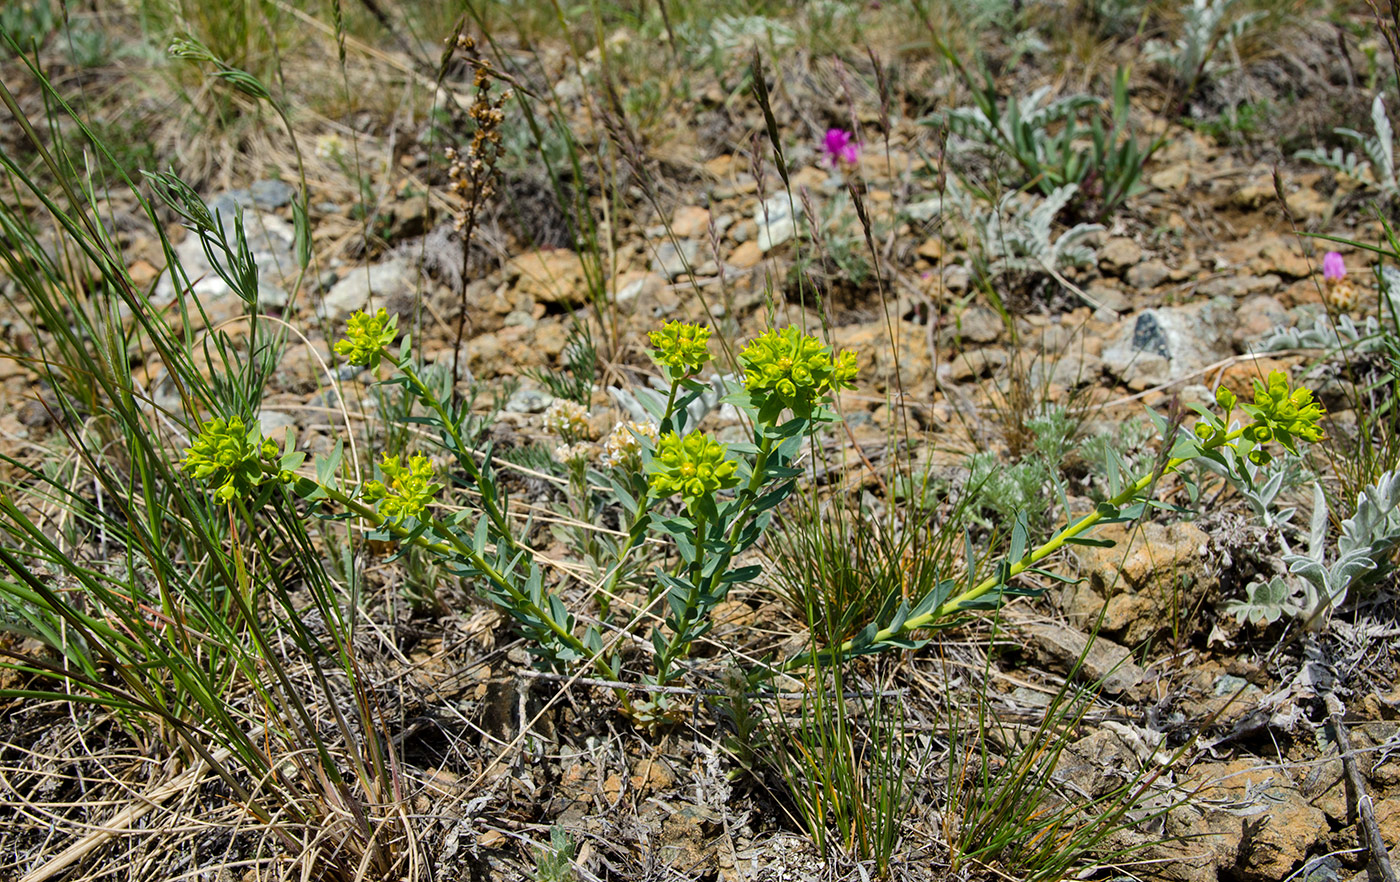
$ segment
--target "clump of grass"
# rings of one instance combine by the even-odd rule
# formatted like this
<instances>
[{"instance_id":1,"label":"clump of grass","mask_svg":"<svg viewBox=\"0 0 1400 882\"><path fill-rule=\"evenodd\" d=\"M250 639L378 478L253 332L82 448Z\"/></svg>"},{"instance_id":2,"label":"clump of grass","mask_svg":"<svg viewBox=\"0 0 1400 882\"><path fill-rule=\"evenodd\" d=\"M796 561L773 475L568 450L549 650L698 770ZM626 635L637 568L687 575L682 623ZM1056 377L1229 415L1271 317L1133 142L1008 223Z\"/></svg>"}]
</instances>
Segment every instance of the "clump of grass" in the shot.
<instances>
[{"instance_id":1,"label":"clump of grass","mask_svg":"<svg viewBox=\"0 0 1400 882\"><path fill-rule=\"evenodd\" d=\"M895 860L922 773L924 751L916 745L906 727L899 696L877 689L869 694L849 691L854 684L847 676L846 662L816 663L801 697L799 717L793 726L771 723L762 744L767 761L778 770L803 824L829 863L842 856L873 863L878 878L894 878Z\"/></svg>"},{"instance_id":2,"label":"clump of grass","mask_svg":"<svg viewBox=\"0 0 1400 882\"><path fill-rule=\"evenodd\" d=\"M808 618L813 634L825 645L840 645L905 600L915 606L949 576L948 559L958 537L960 518L948 516L931 498L928 505L906 505L901 512L893 508L883 517L844 498L821 499L808 494L784 510L763 552L772 566L774 582L781 596L795 612Z\"/></svg>"},{"instance_id":3,"label":"clump of grass","mask_svg":"<svg viewBox=\"0 0 1400 882\"><path fill-rule=\"evenodd\" d=\"M948 724L948 810L944 816L944 832L954 873L976 863L1002 869L1030 882L1064 879L1089 858L1101 864L1124 862L1151 841L1138 832L1186 800L1162 785L1164 767L1123 770L1123 781L1101 793L1084 792L1070 783L1060 767L1065 751L1084 731L1085 716L1094 705L1094 693L1066 682L1052 695L1034 725L1027 727L1001 722L985 676L970 708L949 691L945 713Z\"/></svg>"},{"instance_id":4,"label":"clump of grass","mask_svg":"<svg viewBox=\"0 0 1400 882\"><path fill-rule=\"evenodd\" d=\"M0 261L33 312L35 338L46 342L26 361L53 389L52 409L71 454L57 470L6 459L14 477L0 502L0 608L7 628L37 640L44 652L4 649L11 666L33 682L5 694L101 706L141 744L198 765L197 781L212 777L263 833L257 859L293 859L308 876L349 879L360 873L399 875L411 858L413 838L394 806L403 782L374 689L363 677L352 639L358 582L338 586L327 571L322 548L335 548L285 491L225 499L208 493L178 461L178 452L211 413L248 418L250 436L261 436L252 420L280 348L280 336L260 313L256 270L239 221L227 232L174 175L152 176L156 189L206 243L218 272L245 304L244 333L217 327L196 335L191 309L210 325L197 296L184 296L174 314L156 305L130 278L122 255L102 224L93 195L99 187L78 172L66 139L41 139L5 85L0 97L59 187L53 196L8 153L0 150L0 171L14 190L44 208L53 226L37 231L17 200L0 204L0 225L8 242ZM155 208L129 179L129 195L158 237L180 288L190 288ZM106 147L34 68L30 69L57 116L89 142ZM85 274L69 274L41 244L42 233L80 254ZM149 388L132 366L162 366L169 391ZM66 527L52 530L54 513Z\"/></svg>"}]
</instances>

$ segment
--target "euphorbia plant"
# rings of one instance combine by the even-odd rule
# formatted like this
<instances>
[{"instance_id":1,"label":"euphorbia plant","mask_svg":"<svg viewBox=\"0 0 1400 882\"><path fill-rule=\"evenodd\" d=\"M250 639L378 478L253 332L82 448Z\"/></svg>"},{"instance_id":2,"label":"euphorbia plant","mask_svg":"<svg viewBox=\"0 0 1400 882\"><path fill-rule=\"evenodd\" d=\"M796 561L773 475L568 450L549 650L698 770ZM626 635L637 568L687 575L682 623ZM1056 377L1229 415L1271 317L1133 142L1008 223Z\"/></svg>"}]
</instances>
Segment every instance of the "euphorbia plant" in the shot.
<instances>
[{"instance_id":1,"label":"euphorbia plant","mask_svg":"<svg viewBox=\"0 0 1400 882\"><path fill-rule=\"evenodd\" d=\"M682 437L676 429L663 436L647 460L648 504L678 495L684 506L679 514L653 517L653 530L674 537L680 562L674 572L659 572L657 589L664 592L668 610L664 631L654 630L655 672L643 678L649 685L666 686L678 675L677 662L686 657L693 642L710 630L713 607L724 600L733 584L754 578L760 570L756 565L732 567L736 557L754 545L770 521L772 509L790 494L799 471L791 464L803 441L817 426L836 418L827 405L838 390L852 387L856 371L854 352L836 355L816 338L792 327L769 331L750 343L740 354L745 386L727 399L746 413L752 428L752 443L726 446L695 430ZM665 412L659 415L664 429L674 420L684 422L686 395L698 395L702 388L691 376L705 364L694 343L708 336L708 331L674 323L652 337L657 362L667 368L670 384ZM633 706L634 715L651 723L672 716L676 710L663 692Z\"/></svg>"},{"instance_id":2,"label":"euphorbia plant","mask_svg":"<svg viewBox=\"0 0 1400 882\"><path fill-rule=\"evenodd\" d=\"M428 508L440 486L428 457L386 452L378 467L379 477L348 488L339 477L340 449L315 461L315 478L297 472L305 457L289 449L284 454L237 418L211 420L187 452L186 467L232 505L284 483L306 499L362 519L382 535L419 546L440 557L449 571L478 582L486 594L517 622L541 664L561 671L582 662L611 682L624 712L650 728L677 718L683 709L667 698L694 643L710 630L712 613L734 584L755 578L760 567L733 565L761 537L775 507L794 491L800 445L821 425L838 419L829 405L842 388L852 388L856 373L855 352L834 353L818 339L794 327L766 331L740 352L744 386L725 399L748 415L751 442L726 445L687 425L689 404L708 388L696 376L709 361L707 328L674 321L651 335L652 356L667 378L666 397L643 398L661 432L627 431L640 450L640 461L619 453L603 465L610 473L594 473L626 512L630 525L603 577L602 593L610 597L630 557L650 533L671 539L677 559L673 567L656 570L650 605L665 601L661 623L651 630L652 666L632 685L612 642L605 645L599 625L583 627L558 596L549 591L529 549L512 534L505 501L494 480L489 455L480 462L464 442L465 412L437 398L416 371L406 339L393 354L394 320L383 311L352 316L347 337L335 349L353 363L376 369L386 358L398 373L387 381L404 384L420 398L430 415L417 420L437 428L444 446L479 492L478 506L439 519ZM911 634L945 625L967 611L994 607L1008 596L1029 591L1014 586L1017 577L1029 571L1055 577L1037 566L1068 544L1099 544L1086 535L1100 524L1137 518L1151 501L1146 494L1161 476L1199 458L1230 467L1241 457L1266 464L1271 441L1295 453L1297 441L1318 441L1322 411L1307 389L1290 387L1285 374L1276 371L1255 386L1254 403L1241 405L1227 388L1216 393L1221 416L1202 408L1193 434L1167 438L1171 453L1114 497L1031 548L1025 518L1012 525L1009 553L990 576L962 585L945 579L912 606L908 600L852 639L824 652L839 657L917 645ZM1230 427L1237 407L1252 419L1247 426ZM786 661L789 670L812 662L810 653Z\"/></svg>"},{"instance_id":3,"label":"euphorbia plant","mask_svg":"<svg viewBox=\"0 0 1400 882\"><path fill-rule=\"evenodd\" d=\"M489 456L480 461L464 441L465 412L438 398L420 377L407 340L391 351L397 332L394 318L383 311L355 314L335 351L354 364L376 370L387 360L396 370L388 381L404 385L423 402L428 415L417 420L436 428L443 446L479 492L478 506L438 519L428 507L440 488L431 461L423 454L384 453L376 477L349 488L340 480L340 449L315 461L315 478L298 473L304 457L292 451L282 455L252 427L215 420L195 442L188 459L189 469L214 484L221 495L243 495L266 484L286 484L329 516L355 515L384 537L420 547L440 557L448 571L473 580L518 623L541 664L561 671L582 662L611 682L624 711L641 724L654 727L677 717L683 708L671 702L663 688L675 684L693 645L711 629L711 614L733 585L757 576L758 566L734 566L735 558L753 546L770 520L772 509L791 493L800 470L792 465L804 437L836 416L828 406L834 393L851 386L856 372L854 352L836 356L819 340L793 327L766 332L743 350L744 386L727 399L746 413L752 428L752 443L727 445L687 425L689 404L708 389L696 376L709 361L708 328L674 321L651 335L652 355L668 381L666 399L646 399L661 433L628 432L640 451L640 462L621 455L609 459L611 474L599 475L629 517L629 528L603 578L602 593L610 596L629 558L650 533L673 539L677 560L673 568L657 570L650 601L665 603L661 624L652 629L653 664L636 685L645 697L635 698L620 656L595 624L583 628L557 595L549 591L529 549L512 533L504 497L494 479ZM618 472L640 464L640 474Z\"/></svg>"}]
</instances>

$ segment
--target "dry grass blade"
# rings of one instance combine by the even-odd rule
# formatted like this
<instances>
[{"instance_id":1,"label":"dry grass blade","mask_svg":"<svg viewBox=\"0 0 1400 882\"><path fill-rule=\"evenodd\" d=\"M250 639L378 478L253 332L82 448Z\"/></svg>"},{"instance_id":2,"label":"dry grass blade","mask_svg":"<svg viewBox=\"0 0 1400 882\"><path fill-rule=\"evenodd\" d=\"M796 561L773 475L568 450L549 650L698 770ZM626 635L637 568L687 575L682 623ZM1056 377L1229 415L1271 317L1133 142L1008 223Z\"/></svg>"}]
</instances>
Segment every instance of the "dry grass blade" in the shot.
<instances>
[{"instance_id":1,"label":"dry grass blade","mask_svg":"<svg viewBox=\"0 0 1400 882\"><path fill-rule=\"evenodd\" d=\"M80 861L112 839L122 835L148 813L173 797L199 788L210 771L210 765L200 758L195 764L172 780L138 797L135 803L116 813L98 829L92 831L57 855L20 877L20 882L46 882ZM233 753L223 748L212 753L216 763L226 763Z\"/></svg>"}]
</instances>

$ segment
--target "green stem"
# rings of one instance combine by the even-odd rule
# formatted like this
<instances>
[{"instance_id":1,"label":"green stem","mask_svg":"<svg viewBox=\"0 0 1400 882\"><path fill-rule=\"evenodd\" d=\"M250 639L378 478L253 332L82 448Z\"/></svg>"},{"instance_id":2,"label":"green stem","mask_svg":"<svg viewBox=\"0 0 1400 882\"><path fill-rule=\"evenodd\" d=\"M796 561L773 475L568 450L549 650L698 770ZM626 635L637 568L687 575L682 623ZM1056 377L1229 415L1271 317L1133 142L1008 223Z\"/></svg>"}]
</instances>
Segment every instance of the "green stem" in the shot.
<instances>
[{"instance_id":1,"label":"green stem","mask_svg":"<svg viewBox=\"0 0 1400 882\"><path fill-rule=\"evenodd\" d=\"M435 534L445 537L446 541L432 541L416 531L411 531L379 514L375 509L334 488L318 484L328 498L368 521L377 529L386 530L399 539L409 541L425 550L444 557L458 556L465 559L485 577L509 596L513 604L544 622L560 641L586 659L604 679L612 680L613 673L602 654L594 654L577 636L554 620L548 612L537 605L503 574L491 565L486 559L439 520L430 517L424 519ZM613 690L626 702L625 690L619 687Z\"/></svg>"},{"instance_id":2,"label":"green stem","mask_svg":"<svg viewBox=\"0 0 1400 882\"><path fill-rule=\"evenodd\" d=\"M689 580L690 587L687 595L685 611L679 619L671 637L668 641L663 653L658 657L656 664L658 685L665 686L669 682L671 664L689 645L688 633L692 623L700 618L698 607L700 595L699 580L703 574L705 536L707 524L704 517L697 518L695 560L692 564L692 574Z\"/></svg>"},{"instance_id":3,"label":"green stem","mask_svg":"<svg viewBox=\"0 0 1400 882\"><path fill-rule=\"evenodd\" d=\"M747 523L748 511L757 500L759 491L765 482L766 464L772 452L774 441L771 437L765 435L761 440L750 479L742 494L742 506L735 514L726 543L726 549L733 549L740 533ZM727 561L725 566L716 566L707 588L711 593L727 567Z\"/></svg>"},{"instance_id":4,"label":"green stem","mask_svg":"<svg viewBox=\"0 0 1400 882\"><path fill-rule=\"evenodd\" d=\"M640 507L648 501L649 496L643 496L639 502L638 512L629 529L628 537L616 556L615 562L605 579L600 589L601 593L611 601L618 581L623 570L623 565L632 550L645 535L645 529L650 517L650 512Z\"/></svg>"},{"instance_id":5,"label":"green stem","mask_svg":"<svg viewBox=\"0 0 1400 882\"><path fill-rule=\"evenodd\" d=\"M506 518L495 503L494 494L486 492L488 483L482 471L476 464L464 442L457 424L450 416L445 407L421 379L408 361L398 362L386 348L385 352L409 381L421 399L434 410L453 444L458 461L471 479L481 488L480 499L481 505L491 522L496 528L499 538L505 541L512 550L522 550L511 533Z\"/></svg>"},{"instance_id":6,"label":"green stem","mask_svg":"<svg viewBox=\"0 0 1400 882\"><path fill-rule=\"evenodd\" d=\"M1004 579L995 573L963 593L949 599L930 612L908 619L897 628L884 628L877 632L870 642L876 644L932 624L950 615L1010 581L1060 549L1072 539L1082 535L1099 523L1105 517L1104 508L1117 508L1128 503L1162 475L1175 470L1195 456L1170 458L1160 471L1156 470L1142 477L1112 499L1107 504L1086 515L1034 550L1021 560L1009 565ZM1203 449L1215 449L1226 445L1242 436L1245 428L1240 428L1219 439L1202 445ZM849 652L855 644L854 638L843 643L836 652L838 656ZM805 657L800 656L784 667L785 670L805 663Z\"/></svg>"},{"instance_id":7,"label":"green stem","mask_svg":"<svg viewBox=\"0 0 1400 882\"><path fill-rule=\"evenodd\" d=\"M672 418L676 395L679 385L678 381L673 380L671 383L665 408L663 414L662 422L659 428L661 433L673 430Z\"/></svg>"},{"instance_id":8,"label":"green stem","mask_svg":"<svg viewBox=\"0 0 1400 882\"><path fill-rule=\"evenodd\" d=\"M716 563L710 577L702 589L699 583L703 576L706 530L708 526L703 518L698 519L696 534L696 559L692 566L691 589L687 598L686 615L667 643L664 654L657 661L658 685L665 685L669 678L670 663L689 645L686 635L692 622L698 620L702 614L698 609L701 595L714 597L717 585L728 568L728 558L739 534L747 523L749 510L757 498L757 494L765 482L766 463L772 452L773 438L765 436L761 439L750 480L740 494L741 504L732 521L726 542L725 560Z\"/></svg>"}]
</instances>

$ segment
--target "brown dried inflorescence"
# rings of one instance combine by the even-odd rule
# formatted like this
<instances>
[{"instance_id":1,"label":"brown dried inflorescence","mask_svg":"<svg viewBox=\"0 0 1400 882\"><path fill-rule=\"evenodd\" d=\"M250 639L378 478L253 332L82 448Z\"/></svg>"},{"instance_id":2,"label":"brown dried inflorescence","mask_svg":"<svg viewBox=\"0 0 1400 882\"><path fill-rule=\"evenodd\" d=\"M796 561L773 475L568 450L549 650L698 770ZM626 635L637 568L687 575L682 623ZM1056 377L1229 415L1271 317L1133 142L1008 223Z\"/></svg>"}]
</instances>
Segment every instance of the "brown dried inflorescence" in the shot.
<instances>
[{"instance_id":1,"label":"brown dried inflorescence","mask_svg":"<svg viewBox=\"0 0 1400 882\"><path fill-rule=\"evenodd\" d=\"M493 100L490 87L495 79L505 80L478 51L474 39L459 32L454 49L467 57L474 70L475 99L468 113L474 125L471 140L463 153L449 147L446 152L449 163L449 191L462 199L462 208L453 224L462 241L462 285L453 361L453 384L459 376L459 363L466 318L466 294L467 264L470 254L470 242L480 210L494 194L498 160L501 152L501 130L504 119L503 105L513 96L510 89L504 89Z\"/></svg>"},{"instance_id":2,"label":"brown dried inflorescence","mask_svg":"<svg viewBox=\"0 0 1400 882\"><path fill-rule=\"evenodd\" d=\"M475 70L474 86L477 93L468 114L473 124L472 139L463 152L450 147L445 151L449 164L449 191L462 199L463 209L454 224L458 232L469 231L480 208L495 192L496 165L501 151L501 128L504 121L503 105L513 96L508 88L493 98L490 89L497 78L489 63L476 52L475 42L470 36L459 34L456 48L468 57Z\"/></svg>"}]
</instances>

